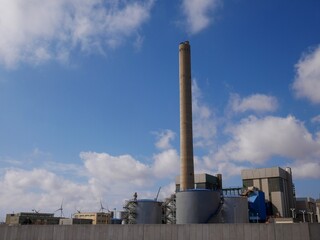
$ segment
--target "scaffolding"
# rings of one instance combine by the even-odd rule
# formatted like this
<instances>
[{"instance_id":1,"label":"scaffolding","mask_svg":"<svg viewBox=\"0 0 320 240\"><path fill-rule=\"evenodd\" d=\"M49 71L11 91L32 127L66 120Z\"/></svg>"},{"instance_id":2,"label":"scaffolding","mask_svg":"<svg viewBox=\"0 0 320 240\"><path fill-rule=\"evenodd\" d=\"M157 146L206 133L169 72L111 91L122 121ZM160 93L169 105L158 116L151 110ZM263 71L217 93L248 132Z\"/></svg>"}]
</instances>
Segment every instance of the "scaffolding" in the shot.
<instances>
[{"instance_id":1,"label":"scaffolding","mask_svg":"<svg viewBox=\"0 0 320 240\"><path fill-rule=\"evenodd\" d=\"M124 216L124 223L127 224L136 224L137 212L137 200L135 199L130 199L132 200L127 200L124 205L124 207L123 207L125 211Z\"/></svg>"},{"instance_id":2,"label":"scaffolding","mask_svg":"<svg viewBox=\"0 0 320 240\"><path fill-rule=\"evenodd\" d=\"M162 222L165 224L175 224L176 222L176 196L177 195L173 194L168 198L166 198L162 205L163 213Z\"/></svg>"}]
</instances>

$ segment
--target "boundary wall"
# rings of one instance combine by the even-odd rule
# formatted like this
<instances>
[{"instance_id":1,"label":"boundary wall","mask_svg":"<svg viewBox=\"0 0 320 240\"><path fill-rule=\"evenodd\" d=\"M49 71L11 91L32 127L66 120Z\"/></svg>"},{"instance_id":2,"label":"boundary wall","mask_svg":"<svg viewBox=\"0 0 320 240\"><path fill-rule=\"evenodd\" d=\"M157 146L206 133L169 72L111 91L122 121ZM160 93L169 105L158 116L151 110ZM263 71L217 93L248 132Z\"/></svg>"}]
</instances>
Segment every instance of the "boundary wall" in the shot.
<instances>
[{"instance_id":1,"label":"boundary wall","mask_svg":"<svg viewBox=\"0 0 320 240\"><path fill-rule=\"evenodd\" d=\"M151 224L123 225L44 225L14 226L0 225L0 240L320 240L320 223L314 223L277 224L250 224L246 223L244 224L194 224L172 225Z\"/></svg>"}]
</instances>

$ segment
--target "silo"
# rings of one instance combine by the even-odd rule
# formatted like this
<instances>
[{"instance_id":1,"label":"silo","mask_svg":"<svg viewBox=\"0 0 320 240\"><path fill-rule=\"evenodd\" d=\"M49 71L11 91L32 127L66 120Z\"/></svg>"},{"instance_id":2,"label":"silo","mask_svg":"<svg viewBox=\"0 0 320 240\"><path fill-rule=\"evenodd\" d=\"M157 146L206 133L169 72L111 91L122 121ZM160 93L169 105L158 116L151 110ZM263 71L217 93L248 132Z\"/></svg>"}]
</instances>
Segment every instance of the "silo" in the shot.
<instances>
[{"instance_id":1,"label":"silo","mask_svg":"<svg viewBox=\"0 0 320 240\"><path fill-rule=\"evenodd\" d=\"M220 204L222 204L220 198L220 191L215 191L204 189L194 189L192 190L188 190L176 193L176 203L177 207L176 214L176 223L179 224L204 223L208 223L212 222L212 219L217 215Z\"/></svg>"},{"instance_id":2,"label":"silo","mask_svg":"<svg viewBox=\"0 0 320 240\"><path fill-rule=\"evenodd\" d=\"M162 222L162 203L154 200L148 199L139 199L138 201L137 199L136 212L136 223L139 224L161 224Z\"/></svg>"},{"instance_id":3,"label":"silo","mask_svg":"<svg viewBox=\"0 0 320 240\"><path fill-rule=\"evenodd\" d=\"M239 196L227 196L229 197L224 197L224 203L222 207L222 209L219 215L219 222L224 223L247 223L249 222L248 215L248 202L247 197Z\"/></svg>"}]
</instances>

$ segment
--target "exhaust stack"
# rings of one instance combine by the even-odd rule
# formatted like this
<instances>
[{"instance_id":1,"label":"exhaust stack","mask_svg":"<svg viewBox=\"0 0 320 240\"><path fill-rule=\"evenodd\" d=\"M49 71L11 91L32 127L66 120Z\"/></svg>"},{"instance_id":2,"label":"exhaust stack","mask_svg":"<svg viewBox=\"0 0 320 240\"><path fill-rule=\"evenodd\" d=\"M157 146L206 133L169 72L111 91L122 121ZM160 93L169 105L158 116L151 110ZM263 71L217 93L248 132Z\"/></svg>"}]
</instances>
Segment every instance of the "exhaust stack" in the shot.
<instances>
[{"instance_id":1,"label":"exhaust stack","mask_svg":"<svg viewBox=\"0 0 320 240\"><path fill-rule=\"evenodd\" d=\"M191 78L191 59L190 46L188 40L179 44L179 70L180 92L180 191L184 191L188 189L194 189L194 171L193 150L192 115L192 101Z\"/></svg>"}]
</instances>

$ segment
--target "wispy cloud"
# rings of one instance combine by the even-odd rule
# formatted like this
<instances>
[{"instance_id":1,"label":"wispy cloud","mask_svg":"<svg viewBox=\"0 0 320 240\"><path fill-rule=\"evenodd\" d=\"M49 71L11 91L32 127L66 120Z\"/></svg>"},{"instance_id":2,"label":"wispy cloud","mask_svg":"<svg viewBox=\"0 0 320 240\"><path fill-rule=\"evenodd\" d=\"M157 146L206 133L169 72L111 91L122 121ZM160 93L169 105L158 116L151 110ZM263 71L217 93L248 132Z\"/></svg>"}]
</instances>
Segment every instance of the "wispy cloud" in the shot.
<instances>
[{"instance_id":1,"label":"wispy cloud","mask_svg":"<svg viewBox=\"0 0 320 240\"><path fill-rule=\"evenodd\" d=\"M120 2L110 0L102 2L98 0L81 1L73 0L49 0L45 1L37 0L30 2L15 0L5 0L1 3L6 7L0 9L0 63L8 67L14 67L21 62L26 62L34 64L39 64L49 60L68 61L70 54L77 49L87 52L95 52L104 53L107 48L120 46L129 36L138 31L142 24L147 21L150 16L150 11L153 5L154 0L144 0L140 1L136 0L120 4Z\"/></svg>"},{"instance_id":2,"label":"wispy cloud","mask_svg":"<svg viewBox=\"0 0 320 240\"><path fill-rule=\"evenodd\" d=\"M193 129L194 145L199 147L203 147L212 146L217 130L217 122L213 113L209 106L206 105L202 98L202 94L201 90L198 86L195 78L192 83L192 96L193 94L192 100L193 122Z\"/></svg>"},{"instance_id":3,"label":"wispy cloud","mask_svg":"<svg viewBox=\"0 0 320 240\"><path fill-rule=\"evenodd\" d=\"M156 138L157 136L157 142L156 140L155 146L159 149L167 149L172 148L171 143L171 141L173 141L175 137L175 133L171 130L168 129L160 132L155 132Z\"/></svg>"},{"instance_id":4,"label":"wispy cloud","mask_svg":"<svg viewBox=\"0 0 320 240\"><path fill-rule=\"evenodd\" d=\"M278 107L278 103L277 99L273 96L270 96L262 94L254 94L244 98L242 98L237 94L231 94L230 101L229 99L229 104L231 108L232 111L238 113L243 113L248 111L259 112L257 113L268 112L274 112Z\"/></svg>"},{"instance_id":5,"label":"wispy cloud","mask_svg":"<svg viewBox=\"0 0 320 240\"><path fill-rule=\"evenodd\" d=\"M185 22L184 26L189 33L194 34L198 33L208 27L213 21L213 13L219 4L220 0L182 0L182 11L186 19Z\"/></svg>"},{"instance_id":6,"label":"wispy cloud","mask_svg":"<svg viewBox=\"0 0 320 240\"><path fill-rule=\"evenodd\" d=\"M320 115L318 115L314 117L311 119L312 124L313 123L320 123Z\"/></svg>"},{"instance_id":7,"label":"wispy cloud","mask_svg":"<svg viewBox=\"0 0 320 240\"><path fill-rule=\"evenodd\" d=\"M320 46L307 53L304 53L299 62L295 65L296 71L296 76L293 85L293 89L298 97L307 99L313 103L318 104L320 103L320 96L319 91L320 93Z\"/></svg>"}]
</instances>

